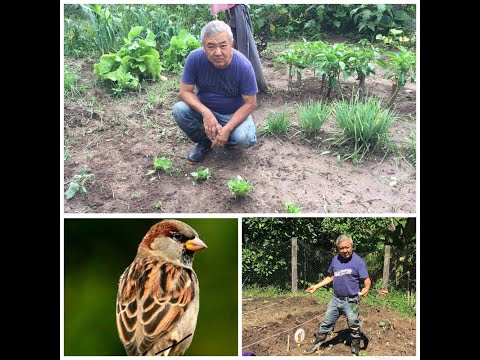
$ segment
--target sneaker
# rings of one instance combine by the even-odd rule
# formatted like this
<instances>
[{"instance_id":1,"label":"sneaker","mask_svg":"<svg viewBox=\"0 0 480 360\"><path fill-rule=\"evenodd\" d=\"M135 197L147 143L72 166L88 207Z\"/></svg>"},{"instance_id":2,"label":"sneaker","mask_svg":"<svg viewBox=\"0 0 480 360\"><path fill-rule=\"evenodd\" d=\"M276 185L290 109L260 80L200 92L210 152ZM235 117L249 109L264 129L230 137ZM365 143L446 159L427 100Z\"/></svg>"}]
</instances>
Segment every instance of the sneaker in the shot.
<instances>
[{"instance_id":1,"label":"sneaker","mask_svg":"<svg viewBox=\"0 0 480 360\"><path fill-rule=\"evenodd\" d=\"M353 338L351 344L351 352L356 355L359 355L360 347L360 339L356 338Z\"/></svg>"},{"instance_id":2,"label":"sneaker","mask_svg":"<svg viewBox=\"0 0 480 360\"><path fill-rule=\"evenodd\" d=\"M315 334L315 338L313 346L309 349L304 352L308 354L316 352L319 348L321 344L326 338L326 334L316 333Z\"/></svg>"},{"instance_id":3,"label":"sneaker","mask_svg":"<svg viewBox=\"0 0 480 360\"><path fill-rule=\"evenodd\" d=\"M191 150L186 159L192 163L198 163L204 160L205 156L212 150L211 147L211 142L202 142L197 144L195 148Z\"/></svg>"}]
</instances>

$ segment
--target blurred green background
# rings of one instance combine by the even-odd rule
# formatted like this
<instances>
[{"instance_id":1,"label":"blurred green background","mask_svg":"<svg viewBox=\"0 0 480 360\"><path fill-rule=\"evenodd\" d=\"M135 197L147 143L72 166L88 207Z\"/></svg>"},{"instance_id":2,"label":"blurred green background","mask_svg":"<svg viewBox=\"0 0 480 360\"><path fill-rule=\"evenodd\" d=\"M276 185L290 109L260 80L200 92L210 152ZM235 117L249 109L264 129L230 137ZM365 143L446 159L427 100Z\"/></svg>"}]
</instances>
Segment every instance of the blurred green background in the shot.
<instances>
[{"instance_id":1,"label":"blurred green background","mask_svg":"<svg viewBox=\"0 0 480 360\"><path fill-rule=\"evenodd\" d=\"M163 219L64 219L64 355L126 355L117 333L115 315L115 304L119 278L122 273L135 257L138 245L151 226ZM185 355L237 355L238 325L238 275L238 219L180 219L194 228L208 247L195 255L193 266L200 283L200 312L192 344Z\"/></svg>"}]
</instances>

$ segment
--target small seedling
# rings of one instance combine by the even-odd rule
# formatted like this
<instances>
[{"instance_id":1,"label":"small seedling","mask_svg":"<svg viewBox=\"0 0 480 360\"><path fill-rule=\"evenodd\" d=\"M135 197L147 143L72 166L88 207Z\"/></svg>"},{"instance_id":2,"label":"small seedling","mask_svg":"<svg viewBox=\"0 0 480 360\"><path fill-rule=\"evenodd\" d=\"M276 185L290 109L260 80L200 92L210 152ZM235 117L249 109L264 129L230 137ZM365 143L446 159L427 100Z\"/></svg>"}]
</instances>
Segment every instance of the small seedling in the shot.
<instances>
[{"instance_id":1,"label":"small seedling","mask_svg":"<svg viewBox=\"0 0 480 360\"><path fill-rule=\"evenodd\" d=\"M82 168L78 174L74 176L73 181L70 182L68 190L65 193L66 199L69 200L79 191L83 194L84 194L88 193L85 187L85 182L89 179L95 175L93 174L88 174L88 170Z\"/></svg>"},{"instance_id":2,"label":"small seedling","mask_svg":"<svg viewBox=\"0 0 480 360\"><path fill-rule=\"evenodd\" d=\"M246 196L252 189L253 191L253 186L250 184L239 175L235 178L233 178L229 180L228 185L229 188L232 193L236 196L241 197Z\"/></svg>"},{"instance_id":3,"label":"small seedling","mask_svg":"<svg viewBox=\"0 0 480 360\"><path fill-rule=\"evenodd\" d=\"M288 202L284 204L284 208L287 214L288 213L300 213L301 211L301 206L298 206L294 203L292 202Z\"/></svg>"},{"instance_id":4,"label":"small seedling","mask_svg":"<svg viewBox=\"0 0 480 360\"><path fill-rule=\"evenodd\" d=\"M192 179L193 184L196 184L198 181L205 180L209 179L211 177L211 173L209 169L210 168L205 168L202 166L200 166L197 170L189 174L192 176L193 180Z\"/></svg>"},{"instance_id":5,"label":"small seedling","mask_svg":"<svg viewBox=\"0 0 480 360\"><path fill-rule=\"evenodd\" d=\"M157 170L161 170L166 171L172 168L173 167L173 163L168 159L164 157L155 157L154 160L153 165L153 169L151 169L147 172L147 176L150 175L154 174Z\"/></svg>"},{"instance_id":6,"label":"small seedling","mask_svg":"<svg viewBox=\"0 0 480 360\"><path fill-rule=\"evenodd\" d=\"M156 203L155 208L159 210L163 210L163 205L162 200L161 202L160 200Z\"/></svg>"},{"instance_id":7,"label":"small seedling","mask_svg":"<svg viewBox=\"0 0 480 360\"><path fill-rule=\"evenodd\" d=\"M135 192L131 194L131 199L136 200L140 199L141 195L139 192Z\"/></svg>"},{"instance_id":8,"label":"small seedling","mask_svg":"<svg viewBox=\"0 0 480 360\"><path fill-rule=\"evenodd\" d=\"M161 170L165 171L173 167L173 163L168 159L164 157L159 158L155 157L153 166L155 170Z\"/></svg>"}]
</instances>

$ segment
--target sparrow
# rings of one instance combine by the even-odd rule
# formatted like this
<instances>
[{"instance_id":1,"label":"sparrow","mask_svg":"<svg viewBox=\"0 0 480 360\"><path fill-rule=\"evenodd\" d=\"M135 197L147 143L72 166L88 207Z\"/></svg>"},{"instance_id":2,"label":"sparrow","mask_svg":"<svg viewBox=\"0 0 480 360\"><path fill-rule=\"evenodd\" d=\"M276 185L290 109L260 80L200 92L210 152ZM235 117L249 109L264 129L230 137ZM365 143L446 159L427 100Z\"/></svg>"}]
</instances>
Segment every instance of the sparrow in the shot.
<instances>
[{"instance_id":1,"label":"sparrow","mask_svg":"<svg viewBox=\"0 0 480 360\"><path fill-rule=\"evenodd\" d=\"M119 337L128 355L144 356L163 355L182 355L190 346L196 326L199 309L199 283L196 275L192 267L194 253L207 247L193 228L181 221L169 219L160 222L152 226L139 244L137 254L132 263L128 266L120 277L116 305L116 320Z\"/></svg>"}]
</instances>

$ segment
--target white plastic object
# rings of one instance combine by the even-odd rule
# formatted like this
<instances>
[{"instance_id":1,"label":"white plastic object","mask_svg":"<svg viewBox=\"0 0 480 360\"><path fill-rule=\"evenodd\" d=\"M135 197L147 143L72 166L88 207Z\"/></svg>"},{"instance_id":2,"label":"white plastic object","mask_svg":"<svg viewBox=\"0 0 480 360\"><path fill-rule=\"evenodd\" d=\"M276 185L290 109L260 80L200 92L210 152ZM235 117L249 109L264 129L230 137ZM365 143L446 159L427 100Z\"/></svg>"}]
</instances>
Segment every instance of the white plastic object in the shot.
<instances>
[{"instance_id":1,"label":"white plastic object","mask_svg":"<svg viewBox=\"0 0 480 360\"><path fill-rule=\"evenodd\" d=\"M300 328L298 329L297 329L294 335L294 340L295 338L296 343L302 343L305 338L305 333L304 329Z\"/></svg>"}]
</instances>

